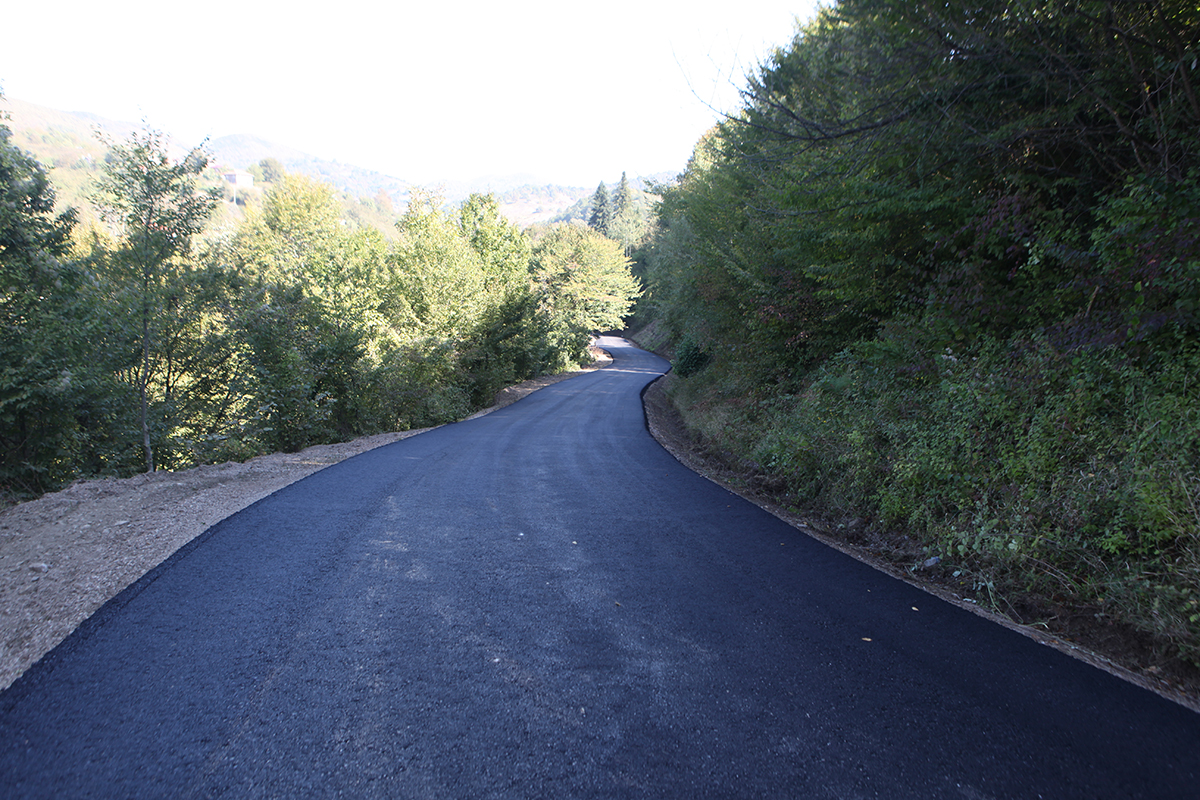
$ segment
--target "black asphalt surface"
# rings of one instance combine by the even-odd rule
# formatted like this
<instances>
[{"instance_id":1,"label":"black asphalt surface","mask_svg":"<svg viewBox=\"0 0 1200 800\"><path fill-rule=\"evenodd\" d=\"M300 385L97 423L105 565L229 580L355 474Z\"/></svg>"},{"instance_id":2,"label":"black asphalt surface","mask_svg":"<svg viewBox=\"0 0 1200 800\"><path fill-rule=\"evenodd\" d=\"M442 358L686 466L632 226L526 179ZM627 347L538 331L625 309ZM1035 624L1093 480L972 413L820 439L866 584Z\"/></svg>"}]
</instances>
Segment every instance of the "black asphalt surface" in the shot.
<instances>
[{"instance_id":1,"label":"black asphalt surface","mask_svg":"<svg viewBox=\"0 0 1200 800\"><path fill-rule=\"evenodd\" d=\"M1200 715L918 591L827 548L681 466L646 433L639 393L669 365L618 340L608 340L613 366L548 387L488 416L438 429L352 458L288 487L218 524L116 598L0 696L0 796L7 798L324 798L1195 798L1200 797Z\"/></svg>"}]
</instances>

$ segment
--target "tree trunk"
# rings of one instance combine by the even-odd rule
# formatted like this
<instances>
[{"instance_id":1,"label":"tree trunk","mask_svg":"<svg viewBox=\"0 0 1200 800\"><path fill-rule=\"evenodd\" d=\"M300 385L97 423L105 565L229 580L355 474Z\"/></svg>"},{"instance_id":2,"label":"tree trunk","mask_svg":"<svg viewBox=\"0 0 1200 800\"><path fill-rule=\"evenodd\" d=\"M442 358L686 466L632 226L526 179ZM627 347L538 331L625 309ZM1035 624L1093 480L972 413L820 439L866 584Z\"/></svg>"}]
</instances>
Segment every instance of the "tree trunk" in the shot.
<instances>
[{"instance_id":1,"label":"tree trunk","mask_svg":"<svg viewBox=\"0 0 1200 800\"><path fill-rule=\"evenodd\" d=\"M139 381L140 403L140 417L144 451L146 456L147 472L151 473L155 472L155 465L148 423L148 411L147 388L149 376L149 330L148 319L144 313L143 320L142 357L142 367Z\"/></svg>"}]
</instances>

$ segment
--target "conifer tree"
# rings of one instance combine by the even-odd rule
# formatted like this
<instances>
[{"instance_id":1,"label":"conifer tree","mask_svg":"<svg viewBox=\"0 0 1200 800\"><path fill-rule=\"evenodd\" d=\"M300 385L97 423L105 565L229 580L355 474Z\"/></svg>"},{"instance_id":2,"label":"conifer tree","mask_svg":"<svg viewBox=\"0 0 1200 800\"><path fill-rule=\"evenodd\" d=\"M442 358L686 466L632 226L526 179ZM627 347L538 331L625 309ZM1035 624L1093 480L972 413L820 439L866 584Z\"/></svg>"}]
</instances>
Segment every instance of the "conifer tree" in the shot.
<instances>
[{"instance_id":1,"label":"conifer tree","mask_svg":"<svg viewBox=\"0 0 1200 800\"><path fill-rule=\"evenodd\" d=\"M640 209L634 198L634 192L629 183L626 175L623 171L618 186L613 195L611 205L611 216L606 235L622 244L627 255L631 254L634 247L644 239L649 229L645 212Z\"/></svg>"},{"instance_id":2,"label":"conifer tree","mask_svg":"<svg viewBox=\"0 0 1200 800\"><path fill-rule=\"evenodd\" d=\"M625 172L622 172L621 178L617 188L612 198L611 207L611 215L612 219L617 219L630 210L630 206L632 199L632 191Z\"/></svg>"},{"instance_id":3,"label":"conifer tree","mask_svg":"<svg viewBox=\"0 0 1200 800\"><path fill-rule=\"evenodd\" d=\"M588 225L602 234L607 235L613 216L612 209L605 184L601 182L592 197L591 204L591 211L588 221Z\"/></svg>"}]
</instances>

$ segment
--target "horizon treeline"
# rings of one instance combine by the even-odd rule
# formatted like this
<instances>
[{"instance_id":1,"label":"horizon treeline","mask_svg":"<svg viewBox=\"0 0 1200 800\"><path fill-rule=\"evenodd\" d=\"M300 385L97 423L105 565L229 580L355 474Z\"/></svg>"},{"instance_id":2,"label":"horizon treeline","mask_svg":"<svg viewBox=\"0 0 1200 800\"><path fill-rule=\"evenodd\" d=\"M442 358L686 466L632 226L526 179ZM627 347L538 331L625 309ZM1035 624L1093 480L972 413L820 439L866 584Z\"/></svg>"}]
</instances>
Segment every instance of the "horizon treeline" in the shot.
<instances>
[{"instance_id":1,"label":"horizon treeline","mask_svg":"<svg viewBox=\"0 0 1200 800\"><path fill-rule=\"evenodd\" d=\"M692 424L726 453L764 474L785 500L836 531L891 548L913 568L932 563L960 591L1031 622L1080 614L1150 632L1160 650L1200 663L1200 123L1200 6L1179 0L1116 4L1096 0L917 4L895 0L839 0L801 28L747 79L741 108L703 137L679 182L664 193L639 317L657 320L675 346L674 396Z\"/></svg>"},{"instance_id":2,"label":"horizon treeline","mask_svg":"<svg viewBox=\"0 0 1200 800\"><path fill-rule=\"evenodd\" d=\"M378 432L411 429L457 420L488 404L505 385L583 364L592 333L619 327L641 290L620 244L578 225L550 226L528 235L502 217L494 196L473 195L453 210L431 195L415 195L391 236L347 219L332 187L297 174L282 173L236 225L208 226L225 190L202 184L208 156L197 148L178 164L168 158L164 135L149 130L109 145L101 178L91 192L102 219L82 224L75 209L55 214L54 194L43 165L11 144L11 131L0 122L0 493L11 499L35 496L81 477L114 476L245 458Z\"/></svg>"}]
</instances>

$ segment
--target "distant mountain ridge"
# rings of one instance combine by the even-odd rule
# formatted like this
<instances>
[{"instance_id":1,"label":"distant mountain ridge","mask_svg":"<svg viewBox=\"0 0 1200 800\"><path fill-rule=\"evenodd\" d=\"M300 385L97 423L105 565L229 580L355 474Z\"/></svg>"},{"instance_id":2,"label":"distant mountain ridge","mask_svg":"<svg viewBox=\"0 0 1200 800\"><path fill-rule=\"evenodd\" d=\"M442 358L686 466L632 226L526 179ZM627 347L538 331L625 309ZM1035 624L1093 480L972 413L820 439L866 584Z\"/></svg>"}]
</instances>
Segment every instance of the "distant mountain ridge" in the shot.
<instances>
[{"instance_id":1,"label":"distant mountain ridge","mask_svg":"<svg viewBox=\"0 0 1200 800\"><path fill-rule=\"evenodd\" d=\"M137 124L108 119L92 113L61 111L5 96L0 101L0 112L6 112L11 118L5 123L15 132L36 128L75 137L85 142L93 142L99 150L95 135L97 129L115 138L123 138L140 128Z\"/></svg>"},{"instance_id":2,"label":"distant mountain ridge","mask_svg":"<svg viewBox=\"0 0 1200 800\"><path fill-rule=\"evenodd\" d=\"M268 158L276 159L288 170L321 180L352 196L372 198L384 193L402 207L417 184L367 168L323 158L250 134L232 134L208 140L204 145L220 167L244 170ZM98 129L115 139L122 139L142 127L136 124L107 119L87 112L71 112L52 109L5 96L0 101L0 111L8 111L11 117L6 123L14 132L24 134L22 144L41 159L58 162L70 157L101 154L103 149L94 135ZM495 195L505 216L519 225L550 221L592 194L595 188L543 184L530 174L504 176L486 176L468 181L431 182L421 185L440 195L449 203L458 203L473 193L490 193ZM673 173L659 173L648 180L657 180ZM59 144L56 150L48 149L53 142ZM606 183L614 186L616 181L610 178ZM641 179L630 179L640 187Z\"/></svg>"},{"instance_id":3,"label":"distant mountain ridge","mask_svg":"<svg viewBox=\"0 0 1200 800\"><path fill-rule=\"evenodd\" d=\"M293 148L247 134L234 134L210 140L206 145L217 161L234 168L245 169L268 158L275 158L289 171L304 174L329 183L340 190L359 197L373 197L384 191L397 205L404 206L414 188L427 189L450 203L458 203L474 193L495 195L504 216L520 226L553 221L561 217L565 211L590 197L594 188L539 183L536 177L528 173L502 176L490 175L467 181L438 181L422 184L415 184L378 172L333 160L323 159ZM647 179L653 181L670 177L672 173L660 173ZM640 187L646 182L638 178L634 183Z\"/></svg>"},{"instance_id":4,"label":"distant mountain ridge","mask_svg":"<svg viewBox=\"0 0 1200 800\"><path fill-rule=\"evenodd\" d=\"M235 168L244 169L267 158L275 158L286 164L289 161L306 161L314 157L297 149L271 142L256 136L245 134L236 134L219 137L209 141L206 147L215 157Z\"/></svg>"}]
</instances>

